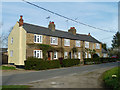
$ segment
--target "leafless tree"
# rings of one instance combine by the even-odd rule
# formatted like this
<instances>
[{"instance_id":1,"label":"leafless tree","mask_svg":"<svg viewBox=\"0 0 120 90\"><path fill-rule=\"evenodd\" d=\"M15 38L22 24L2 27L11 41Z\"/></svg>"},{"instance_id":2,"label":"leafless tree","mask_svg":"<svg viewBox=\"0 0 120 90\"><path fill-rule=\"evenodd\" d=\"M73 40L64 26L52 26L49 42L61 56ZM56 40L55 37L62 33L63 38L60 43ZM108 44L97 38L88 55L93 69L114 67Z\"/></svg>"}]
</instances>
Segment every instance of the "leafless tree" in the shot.
<instances>
[{"instance_id":1,"label":"leafless tree","mask_svg":"<svg viewBox=\"0 0 120 90\"><path fill-rule=\"evenodd\" d=\"M0 35L0 39L1 47L3 48L7 48L8 46L8 37L13 28L12 26L9 31L7 32L9 33L3 33Z\"/></svg>"}]
</instances>

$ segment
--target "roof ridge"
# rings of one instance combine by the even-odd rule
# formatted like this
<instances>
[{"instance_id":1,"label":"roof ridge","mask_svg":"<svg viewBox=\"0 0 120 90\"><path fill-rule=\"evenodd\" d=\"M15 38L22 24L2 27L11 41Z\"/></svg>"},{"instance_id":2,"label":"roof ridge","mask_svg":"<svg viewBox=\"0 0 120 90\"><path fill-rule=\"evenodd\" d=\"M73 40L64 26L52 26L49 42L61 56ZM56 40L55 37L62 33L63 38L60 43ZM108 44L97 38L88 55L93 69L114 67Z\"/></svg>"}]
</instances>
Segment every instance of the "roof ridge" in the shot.
<instances>
[{"instance_id":1,"label":"roof ridge","mask_svg":"<svg viewBox=\"0 0 120 90\"><path fill-rule=\"evenodd\" d=\"M44 28L49 29L49 28L42 26L36 25L36 24L24 23L27 24L35 26ZM67 33L69 32L65 31L56 29L55 30L62 32L66 32ZM87 34L82 34L76 33L76 35L86 35L87 37Z\"/></svg>"}]
</instances>

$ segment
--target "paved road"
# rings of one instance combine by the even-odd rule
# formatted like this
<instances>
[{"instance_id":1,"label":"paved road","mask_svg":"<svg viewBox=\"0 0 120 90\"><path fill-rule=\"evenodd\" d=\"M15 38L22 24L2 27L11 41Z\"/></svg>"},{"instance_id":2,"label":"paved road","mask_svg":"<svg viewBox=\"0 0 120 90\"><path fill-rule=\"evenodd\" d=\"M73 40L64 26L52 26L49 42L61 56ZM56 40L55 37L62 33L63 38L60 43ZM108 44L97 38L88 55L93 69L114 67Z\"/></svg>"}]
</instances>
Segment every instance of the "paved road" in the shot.
<instances>
[{"instance_id":1,"label":"paved road","mask_svg":"<svg viewBox=\"0 0 120 90\"><path fill-rule=\"evenodd\" d=\"M119 63L120 65L120 61L118 64L118 62L114 62L112 63L99 64L95 65L88 65L76 67L63 68L59 69L48 70L40 71L35 71L26 73L16 74L6 76L2 76L2 84L5 85L9 85L20 84L24 84L35 81L46 79L55 77L60 76L64 75L63 76L70 74L79 73L83 74L82 73L92 72L90 71L99 70L100 68L113 67L118 66Z\"/></svg>"}]
</instances>

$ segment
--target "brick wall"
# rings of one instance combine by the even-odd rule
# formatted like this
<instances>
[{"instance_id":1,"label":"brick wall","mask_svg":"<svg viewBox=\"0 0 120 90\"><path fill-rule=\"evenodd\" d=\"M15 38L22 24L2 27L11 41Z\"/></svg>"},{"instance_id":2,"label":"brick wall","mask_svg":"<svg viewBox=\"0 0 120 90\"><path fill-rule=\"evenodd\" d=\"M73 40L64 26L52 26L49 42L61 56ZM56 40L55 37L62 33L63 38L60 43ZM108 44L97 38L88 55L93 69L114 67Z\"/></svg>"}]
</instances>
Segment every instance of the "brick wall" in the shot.
<instances>
[{"instance_id":1,"label":"brick wall","mask_svg":"<svg viewBox=\"0 0 120 90\"><path fill-rule=\"evenodd\" d=\"M64 51L69 52L67 53L71 52L71 49L75 46L77 46L76 45L75 41L77 40L70 40L70 46L64 46L64 38L58 38L58 45L54 45L50 44L50 37L52 36L47 36L43 35L43 39L42 44L52 45L50 46L55 47L63 47L64 49ZM28 33L27 32L26 38L27 36L26 41L26 43L29 44L30 43L34 43L34 34ZM101 54L102 48L100 44L100 49L98 49L100 50L96 49L95 48L96 48L96 44L92 42L89 42L89 49L93 49L93 44L94 46L94 48L96 51L98 54L99 52L102 57L102 52ZM33 56L33 50L38 48L34 47L31 47L27 45L27 51L26 49L27 55L26 53L27 57ZM81 52L81 58L83 58L82 55L83 57L82 52L82 50L86 49L85 48L85 46L84 41L79 42L81 43L81 47L77 47L78 48L78 52ZM62 56L60 52L58 52L58 58L60 58ZM72 55L73 57L73 54Z\"/></svg>"}]
</instances>

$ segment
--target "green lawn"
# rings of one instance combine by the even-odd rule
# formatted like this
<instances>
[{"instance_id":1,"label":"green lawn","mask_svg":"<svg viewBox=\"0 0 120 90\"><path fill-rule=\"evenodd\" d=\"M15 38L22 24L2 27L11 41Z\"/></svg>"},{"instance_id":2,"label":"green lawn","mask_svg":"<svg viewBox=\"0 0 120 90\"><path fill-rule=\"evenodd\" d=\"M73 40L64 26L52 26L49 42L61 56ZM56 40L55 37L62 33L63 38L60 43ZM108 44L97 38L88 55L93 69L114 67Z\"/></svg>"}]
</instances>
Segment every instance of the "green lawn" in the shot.
<instances>
[{"instance_id":1,"label":"green lawn","mask_svg":"<svg viewBox=\"0 0 120 90\"><path fill-rule=\"evenodd\" d=\"M120 90L120 67L117 67L113 68L107 71L103 74L103 80L105 84L105 86L109 88L113 88L113 90Z\"/></svg>"},{"instance_id":2,"label":"green lawn","mask_svg":"<svg viewBox=\"0 0 120 90\"><path fill-rule=\"evenodd\" d=\"M3 85L2 88L2 90L29 90L31 86L25 85Z\"/></svg>"},{"instance_id":3,"label":"green lawn","mask_svg":"<svg viewBox=\"0 0 120 90\"><path fill-rule=\"evenodd\" d=\"M2 66L0 66L0 70L16 70L16 68L14 67Z\"/></svg>"}]
</instances>

